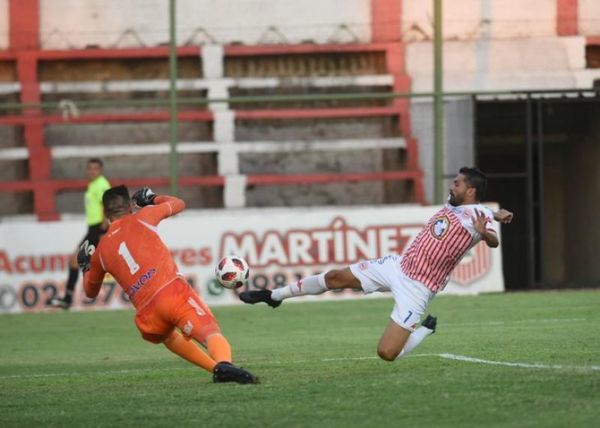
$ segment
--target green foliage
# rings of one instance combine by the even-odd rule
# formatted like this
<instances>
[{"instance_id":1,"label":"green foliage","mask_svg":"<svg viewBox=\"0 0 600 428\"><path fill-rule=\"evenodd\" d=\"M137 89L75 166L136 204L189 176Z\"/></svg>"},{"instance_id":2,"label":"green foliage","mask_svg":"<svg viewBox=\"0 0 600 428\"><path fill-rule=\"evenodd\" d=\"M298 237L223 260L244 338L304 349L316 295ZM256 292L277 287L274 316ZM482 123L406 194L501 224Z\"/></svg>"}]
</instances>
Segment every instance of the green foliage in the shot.
<instances>
[{"instance_id":1,"label":"green foliage","mask_svg":"<svg viewBox=\"0 0 600 428\"><path fill-rule=\"evenodd\" d=\"M58 312L0 316L0 425L4 427L63 426L170 426L245 427L249 426L362 427L398 426L429 427L595 426L600 418L600 371L590 368L600 366L600 292L592 291L488 295L475 297L440 296L432 302L431 311L439 317L438 332L426 340L410 357L389 364L376 358L376 344L391 312L391 299L362 299L353 301L286 303L276 310L262 306L218 307L214 311L233 348L235 362L261 376L262 385L212 384L210 375L169 353L166 348L142 341L134 325L132 312ZM559 365L563 368L529 368L479 364L440 358L442 352L496 361Z\"/></svg>"}]
</instances>

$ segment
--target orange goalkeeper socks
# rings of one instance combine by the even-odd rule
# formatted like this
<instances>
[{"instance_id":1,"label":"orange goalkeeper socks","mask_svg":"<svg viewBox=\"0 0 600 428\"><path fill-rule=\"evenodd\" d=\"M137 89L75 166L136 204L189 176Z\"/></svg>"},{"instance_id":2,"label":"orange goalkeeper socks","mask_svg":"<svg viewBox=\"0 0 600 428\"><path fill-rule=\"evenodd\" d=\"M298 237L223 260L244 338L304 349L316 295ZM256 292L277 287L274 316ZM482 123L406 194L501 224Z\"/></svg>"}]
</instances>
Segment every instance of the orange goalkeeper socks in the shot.
<instances>
[{"instance_id":1,"label":"orange goalkeeper socks","mask_svg":"<svg viewBox=\"0 0 600 428\"><path fill-rule=\"evenodd\" d=\"M206 343L208 352L213 359L217 362L223 362L221 361L232 362L232 357L231 348L229 343L223 335L219 333L215 333L207 336Z\"/></svg>"},{"instance_id":2,"label":"orange goalkeeper socks","mask_svg":"<svg viewBox=\"0 0 600 428\"><path fill-rule=\"evenodd\" d=\"M213 359L191 340L186 340L180 332L173 331L169 337L162 343L172 352L192 363L210 372L212 372L217 362Z\"/></svg>"}]
</instances>

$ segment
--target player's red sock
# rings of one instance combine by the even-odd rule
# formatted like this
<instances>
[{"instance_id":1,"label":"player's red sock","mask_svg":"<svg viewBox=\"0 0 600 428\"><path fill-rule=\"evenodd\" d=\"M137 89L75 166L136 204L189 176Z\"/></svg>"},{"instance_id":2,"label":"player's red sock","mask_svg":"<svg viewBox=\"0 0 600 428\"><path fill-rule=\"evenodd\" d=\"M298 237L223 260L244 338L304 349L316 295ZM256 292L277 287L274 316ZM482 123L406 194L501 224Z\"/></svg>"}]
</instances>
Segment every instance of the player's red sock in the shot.
<instances>
[{"instance_id":1,"label":"player's red sock","mask_svg":"<svg viewBox=\"0 0 600 428\"><path fill-rule=\"evenodd\" d=\"M188 361L210 372L212 372L217 362L206 353L194 342L190 340L186 340L182 334L174 330L171 334L163 343L169 350Z\"/></svg>"},{"instance_id":2,"label":"player's red sock","mask_svg":"<svg viewBox=\"0 0 600 428\"><path fill-rule=\"evenodd\" d=\"M224 361L228 362L232 362L232 357L231 348L229 343L225 337L220 333L215 333L207 336L206 343L208 352L213 359L218 362Z\"/></svg>"}]
</instances>

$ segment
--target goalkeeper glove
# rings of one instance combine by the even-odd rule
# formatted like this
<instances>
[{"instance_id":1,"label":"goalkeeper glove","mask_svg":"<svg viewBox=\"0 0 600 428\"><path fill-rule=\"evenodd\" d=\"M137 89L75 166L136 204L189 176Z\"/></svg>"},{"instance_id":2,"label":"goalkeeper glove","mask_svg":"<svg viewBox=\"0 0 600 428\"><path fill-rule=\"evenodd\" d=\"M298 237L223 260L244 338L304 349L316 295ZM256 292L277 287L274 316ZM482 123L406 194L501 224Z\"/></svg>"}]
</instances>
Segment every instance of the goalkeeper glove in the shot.
<instances>
[{"instance_id":1,"label":"goalkeeper glove","mask_svg":"<svg viewBox=\"0 0 600 428\"><path fill-rule=\"evenodd\" d=\"M86 272L90 269L91 261L91 257L95 250L95 246L87 241L89 240L85 240L80 247L77 256L77 262L82 272Z\"/></svg>"},{"instance_id":2,"label":"goalkeeper glove","mask_svg":"<svg viewBox=\"0 0 600 428\"><path fill-rule=\"evenodd\" d=\"M137 206L142 207L153 204L155 199L157 195L148 187L144 187L137 190L133 195L131 199L134 201Z\"/></svg>"}]
</instances>

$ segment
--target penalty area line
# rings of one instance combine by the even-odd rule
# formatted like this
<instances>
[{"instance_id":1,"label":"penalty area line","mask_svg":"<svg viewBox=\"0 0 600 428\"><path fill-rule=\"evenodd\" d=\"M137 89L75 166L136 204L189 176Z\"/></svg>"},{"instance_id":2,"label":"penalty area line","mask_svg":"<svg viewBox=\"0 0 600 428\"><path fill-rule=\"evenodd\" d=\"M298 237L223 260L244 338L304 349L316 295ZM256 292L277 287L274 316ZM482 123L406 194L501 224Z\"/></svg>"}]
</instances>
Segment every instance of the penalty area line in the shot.
<instances>
[{"instance_id":1,"label":"penalty area line","mask_svg":"<svg viewBox=\"0 0 600 428\"><path fill-rule=\"evenodd\" d=\"M583 370L600 371L600 366L595 365L589 366L579 366L552 364L530 363L489 360L467 356L448 353L416 354L409 355L403 358L438 358L457 361L479 364L522 368L539 369L570 370ZM319 360L322 362L350 361L371 360L375 360L379 357L371 356L373 357L358 357L336 358L328 358ZM299 363L310 362L307 360L293 361Z\"/></svg>"},{"instance_id":2,"label":"penalty area line","mask_svg":"<svg viewBox=\"0 0 600 428\"><path fill-rule=\"evenodd\" d=\"M594 371L600 371L600 366L596 365L584 366L515 362L490 360L467 356L448 353L432 353L430 354L413 354L403 357L408 359L419 358L438 358L462 362L486 365L536 369L567 370ZM0 376L0 380L16 379L64 377L99 376L127 375L161 371L187 371L198 370L197 367L191 366L189 367L168 367L157 369L150 368L146 369L133 369L79 372L45 373L13 375ZM372 360L377 360L380 358L373 356L360 357L324 358L317 361L326 363L333 362L355 361ZM314 363L316 360L304 359L305 360L281 361L272 361L260 360L255 362L259 364L269 363L274 364L293 364Z\"/></svg>"},{"instance_id":3,"label":"penalty area line","mask_svg":"<svg viewBox=\"0 0 600 428\"><path fill-rule=\"evenodd\" d=\"M591 366L577 366L553 364L531 363L489 360L466 356L447 353L442 353L440 354L418 354L414 357L425 356L436 356L444 359L479 364L500 366L539 369L571 370L583 370L600 371L600 366L593 365Z\"/></svg>"}]
</instances>

